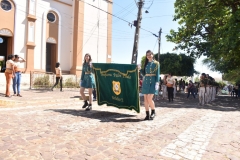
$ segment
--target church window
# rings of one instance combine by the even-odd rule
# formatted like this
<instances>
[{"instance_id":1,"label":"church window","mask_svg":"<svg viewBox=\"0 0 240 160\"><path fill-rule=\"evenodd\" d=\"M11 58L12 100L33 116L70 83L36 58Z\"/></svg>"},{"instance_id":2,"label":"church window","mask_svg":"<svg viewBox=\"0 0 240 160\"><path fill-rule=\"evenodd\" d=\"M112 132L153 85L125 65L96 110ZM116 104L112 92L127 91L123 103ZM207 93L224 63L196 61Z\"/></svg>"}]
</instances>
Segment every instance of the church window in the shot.
<instances>
[{"instance_id":1,"label":"church window","mask_svg":"<svg viewBox=\"0 0 240 160\"><path fill-rule=\"evenodd\" d=\"M11 3L7 0L2 0L1 3L1 7L3 10L8 11L12 9L12 7Z\"/></svg>"}]
</instances>

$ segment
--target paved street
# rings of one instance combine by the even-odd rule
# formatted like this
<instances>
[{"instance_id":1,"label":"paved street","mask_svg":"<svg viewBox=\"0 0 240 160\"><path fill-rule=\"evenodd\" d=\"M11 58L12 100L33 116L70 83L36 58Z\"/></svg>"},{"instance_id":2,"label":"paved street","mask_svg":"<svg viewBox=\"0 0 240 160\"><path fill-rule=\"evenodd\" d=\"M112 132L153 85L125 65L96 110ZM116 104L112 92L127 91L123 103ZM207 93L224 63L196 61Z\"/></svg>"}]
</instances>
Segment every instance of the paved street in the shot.
<instances>
[{"instance_id":1,"label":"paved street","mask_svg":"<svg viewBox=\"0 0 240 160\"><path fill-rule=\"evenodd\" d=\"M157 117L152 121L141 121L145 117L145 113L142 102L141 113L139 114L133 111L104 106L99 106L94 102L92 111L87 112L81 108L83 102L79 100L79 90L66 90L60 93L57 89L52 92L41 90L29 90L25 89L22 92L23 97L19 97L5 98L1 89L0 96L0 160L79 160L83 159L98 160L155 160L185 159L196 160L240 160L240 100L235 98L225 96L217 97L216 101L205 106L198 106L197 99L186 99L186 95L182 93L178 93L176 99L170 103L166 100L162 100L156 101L156 105Z\"/></svg>"}]
</instances>

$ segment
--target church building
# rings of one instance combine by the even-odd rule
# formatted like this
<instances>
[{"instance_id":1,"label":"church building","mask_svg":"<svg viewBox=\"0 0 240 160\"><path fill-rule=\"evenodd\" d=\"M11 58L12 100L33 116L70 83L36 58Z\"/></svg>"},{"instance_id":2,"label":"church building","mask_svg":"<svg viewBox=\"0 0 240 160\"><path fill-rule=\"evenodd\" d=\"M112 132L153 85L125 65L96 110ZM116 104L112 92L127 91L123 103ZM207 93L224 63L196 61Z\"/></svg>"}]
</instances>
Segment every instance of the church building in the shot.
<instances>
[{"instance_id":1,"label":"church building","mask_svg":"<svg viewBox=\"0 0 240 160\"><path fill-rule=\"evenodd\" d=\"M56 62L60 62L63 73L80 75L84 56L87 52L92 56L93 62L102 63L111 63L112 49L112 0L0 0L0 57L4 58L6 62L8 54L16 54L26 59L26 63L21 64L24 72L29 73L30 71L55 72L55 66Z\"/></svg>"}]
</instances>

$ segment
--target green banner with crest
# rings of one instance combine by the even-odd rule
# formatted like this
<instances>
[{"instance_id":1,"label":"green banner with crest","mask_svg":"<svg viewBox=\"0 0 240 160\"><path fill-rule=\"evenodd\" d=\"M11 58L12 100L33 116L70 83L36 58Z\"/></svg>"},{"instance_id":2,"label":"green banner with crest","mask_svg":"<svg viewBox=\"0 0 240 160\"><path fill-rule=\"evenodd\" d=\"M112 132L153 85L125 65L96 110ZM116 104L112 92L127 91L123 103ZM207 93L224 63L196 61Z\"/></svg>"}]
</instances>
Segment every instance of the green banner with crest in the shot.
<instances>
[{"instance_id":1,"label":"green banner with crest","mask_svg":"<svg viewBox=\"0 0 240 160\"><path fill-rule=\"evenodd\" d=\"M116 107L120 109L125 108L123 109L135 110L138 114L140 111L139 91L138 88L139 87L138 80L138 72L137 67L136 65L128 64L115 64L97 63L93 63L93 67L95 75L95 79L97 92L97 99L98 105L108 104L106 105L108 106L112 106Z\"/></svg>"}]
</instances>

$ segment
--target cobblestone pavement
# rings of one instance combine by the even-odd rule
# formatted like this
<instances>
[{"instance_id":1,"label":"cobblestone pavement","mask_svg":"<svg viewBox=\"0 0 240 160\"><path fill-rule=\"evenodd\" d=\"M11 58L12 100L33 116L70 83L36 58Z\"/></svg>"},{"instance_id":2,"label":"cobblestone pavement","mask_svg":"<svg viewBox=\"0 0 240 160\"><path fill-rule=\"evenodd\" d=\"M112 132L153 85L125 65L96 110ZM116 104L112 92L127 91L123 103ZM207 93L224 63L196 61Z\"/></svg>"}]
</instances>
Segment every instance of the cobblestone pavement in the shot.
<instances>
[{"instance_id":1,"label":"cobblestone pavement","mask_svg":"<svg viewBox=\"0 0 240 160\"><path fill-rule=\"evenodd\" d=\"M65 90L65 92L60 92L56 90L52 92L37 90L22 90L23 97L18 97L6 98L0 93L0 101L2 101L0 108L0 160L80 160L84 159L97 160L156 160L188 159L191 160L240 160L240 99L224 96L219 97L213 102L204 106L197 106L197 99L186 99L184 94L178 94L174 102L169 102L165 100L156 101L156 107L157 117L152 121L141 121L145 116L145 112L142 106L140 115L133 111L106 106L98 106L96 102L93 103L93 111L87 112L81 108L83 102L79 100L79 90Z\"/></svg>"}]
</instances>

